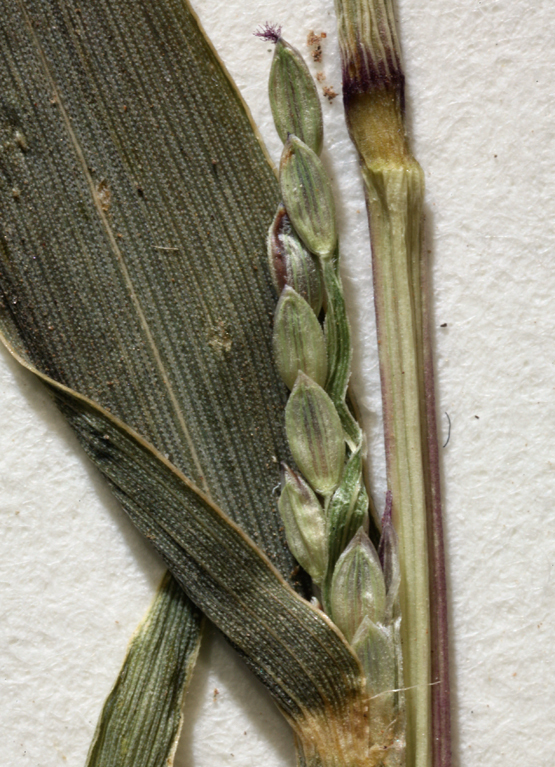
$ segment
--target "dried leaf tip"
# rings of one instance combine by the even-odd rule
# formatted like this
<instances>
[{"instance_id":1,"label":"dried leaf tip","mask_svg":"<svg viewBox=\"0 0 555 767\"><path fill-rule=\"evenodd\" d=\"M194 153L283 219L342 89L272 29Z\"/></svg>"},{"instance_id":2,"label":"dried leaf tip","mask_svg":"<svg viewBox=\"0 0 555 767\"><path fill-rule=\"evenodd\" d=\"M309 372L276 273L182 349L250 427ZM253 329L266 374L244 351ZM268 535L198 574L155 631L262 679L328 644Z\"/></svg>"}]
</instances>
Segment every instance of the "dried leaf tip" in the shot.
<instances>
[{"instance_id":1,"label":"dried leaf tip","mask_svg":"<svg viewBox=\"0 0 555 767\"><path fill-rule=\"evenodd\" d=\"M260 26L253 34L265 41L277 44L281 37L282 26L267 22Z\"/></svg>"}]
</instances>

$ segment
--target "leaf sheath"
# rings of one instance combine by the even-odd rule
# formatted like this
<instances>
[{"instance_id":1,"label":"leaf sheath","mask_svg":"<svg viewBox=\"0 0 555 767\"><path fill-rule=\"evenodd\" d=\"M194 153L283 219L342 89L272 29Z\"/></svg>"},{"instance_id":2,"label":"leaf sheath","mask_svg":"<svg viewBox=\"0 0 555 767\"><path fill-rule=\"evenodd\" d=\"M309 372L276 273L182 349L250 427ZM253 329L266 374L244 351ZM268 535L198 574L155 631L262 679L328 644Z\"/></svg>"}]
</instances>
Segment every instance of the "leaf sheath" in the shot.
<instances>
[{"instance_id":1,"label":"leaf sheath","mask_svg":"<svg viewBox=\"0 0 555 767\"><path fill-rule=\"evenodd\" d=\"M432 350L429 324L430 304L427 256L422 247L421 223L424 188L422 172L411 153L405 127L404 76L392 0L336 0L342 59L344 103L349 132L358 152L366 190L371 236L375 299L379 344L388 480L393 496L393 515L399 532L403 579L401 588L404 667L407 686L408 763L424 767L432 760L435 767L451 766L451 743L446 590Z\"/></svg>"}]
</instances>

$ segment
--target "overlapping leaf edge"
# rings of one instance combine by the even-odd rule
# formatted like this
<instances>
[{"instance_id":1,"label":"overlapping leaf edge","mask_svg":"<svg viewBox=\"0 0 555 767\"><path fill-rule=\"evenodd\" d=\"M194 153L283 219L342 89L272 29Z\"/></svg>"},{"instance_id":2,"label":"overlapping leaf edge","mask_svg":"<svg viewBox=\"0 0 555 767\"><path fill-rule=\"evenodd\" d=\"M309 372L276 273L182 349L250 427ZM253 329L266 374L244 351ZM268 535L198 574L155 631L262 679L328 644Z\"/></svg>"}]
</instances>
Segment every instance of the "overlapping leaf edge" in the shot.
<instances>
[{"instance_id":1,"label":"overlapping leaf edge","mask_svg":"<svg viewBox=\"0 0 555 767\"><path fill-rule=\"evenodd\" d=\"M290 722L301 730L305 721L329 714L343 719L350 708L359 706L362 692L362 672L358 661L334 624L318 609L295 593L263 552L199 489L139 435L90 399L50 379L25 361L1 334L0 339L17 361L46 385L90 458L106 479L132 521L162 555L173 575L194 603L226 636L248 665L267 687Z\"/></svg>"}]
</instances>

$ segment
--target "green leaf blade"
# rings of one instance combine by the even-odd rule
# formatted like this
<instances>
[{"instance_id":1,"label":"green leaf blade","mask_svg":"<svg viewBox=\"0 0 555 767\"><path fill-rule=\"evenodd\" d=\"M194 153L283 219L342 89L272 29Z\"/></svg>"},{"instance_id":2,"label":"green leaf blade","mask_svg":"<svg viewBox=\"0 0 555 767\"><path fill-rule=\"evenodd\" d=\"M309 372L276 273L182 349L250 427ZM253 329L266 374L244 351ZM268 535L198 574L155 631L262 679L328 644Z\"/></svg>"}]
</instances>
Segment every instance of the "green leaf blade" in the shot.
<instances>
[{"instance_id":1,"label":"green leaf blade","mask_svg":"<svg viewBox=\"0 0 555 767\"><path fill-rule=\"evenodd\" d=\"M323 715L326 710L341 713L360 693L360 669L350 649L329 621L287 586L265 557L223 513L146 443L97 407L66 391L56 390L55 395L59 405L92 461L104 475L134 523L161 553L174 575L197 606L221 629L251 668L265 683L287 715L298 722L308 714Z\"/></svg>"},{"instance_id":2,"label":"green leaf blade","mask_svg":"<svg viewBox=\"0 0 555 767\"><path fill-rule=\"evenodd\" d=\"M166 574L150 610L132 638L124 664L112 691L105 702L88 756L86 767L166 767L173 763L173 756L181 728L183 698L191 677L200 645L201 614L191 603L173 577Z\"/></svg>"},{"instance_id":3,"label":"green leaf blade","mask_svg":"<svg viewBox=\"0 0 555 767\"><path fill-rule=\"evenodd\" d=\"M295 565L286 547L276 506L266 510L266 502L279 479L279 460L289 460L281 419L287 395L271 360L271 316L276 302L265 258L266 233L278 200L278 186L242 102L186 4L179 2L74 2L70 0L7 0L0 24L7 43L0 61L0 83L3 95L1 138L9 147L0 159L1 226L0 275L2 333L23 358L51 378L94 399L139 432L234 517L271 556L286 577ZM26 151L14 139L19 132L25 137Z\"/></svg>"}]
</instances>

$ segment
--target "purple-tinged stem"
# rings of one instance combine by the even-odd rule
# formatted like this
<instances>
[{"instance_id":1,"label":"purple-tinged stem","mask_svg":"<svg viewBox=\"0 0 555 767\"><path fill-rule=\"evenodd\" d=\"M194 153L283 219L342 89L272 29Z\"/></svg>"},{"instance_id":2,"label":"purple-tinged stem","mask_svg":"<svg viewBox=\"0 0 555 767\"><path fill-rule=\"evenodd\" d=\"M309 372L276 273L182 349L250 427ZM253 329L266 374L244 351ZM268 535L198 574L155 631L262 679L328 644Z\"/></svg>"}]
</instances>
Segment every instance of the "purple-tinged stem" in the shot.
<instances>
[{"instance_id":1,"label":"purple-tinged stem","mask_svg":"<svg viewBox=\"0 0 555 767\"><path fill-rule=\"evenodd\" d=\"M407 693L407 767L451 767L451 748L447 622L447 609L432 350L429 326L430 311L427 256L422 248L421 217L424 186L422 172L411 154L404 126L404 80L391 0L336 0L343 69L344 104L349 132L358 151L365 184L371 234L375 300L378 331L388 483L393 499L393 519L398 532L402 580L401 594L403 650L407 686L414 688Z\"/></svg>"},{"instance_id":2,"label":"purple-tinged stem","mask_svg":"<svg viewBox=\"0 0 555 767\"><path fill-rule=\"evenodd\" d=\"M435 378L431 332L430 279L428 272L428 259L423 254L422 289L423 360L424 386L426 410L426 433L428 489L428 535L430 578L430 598L432 645L432 742L433 764L438 767L450 767L452 762L451 735L449 644L448 610L440 471L439 447L436 415Z\"/></svg>"}]
</instances>

